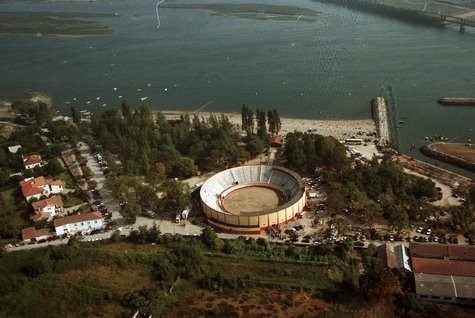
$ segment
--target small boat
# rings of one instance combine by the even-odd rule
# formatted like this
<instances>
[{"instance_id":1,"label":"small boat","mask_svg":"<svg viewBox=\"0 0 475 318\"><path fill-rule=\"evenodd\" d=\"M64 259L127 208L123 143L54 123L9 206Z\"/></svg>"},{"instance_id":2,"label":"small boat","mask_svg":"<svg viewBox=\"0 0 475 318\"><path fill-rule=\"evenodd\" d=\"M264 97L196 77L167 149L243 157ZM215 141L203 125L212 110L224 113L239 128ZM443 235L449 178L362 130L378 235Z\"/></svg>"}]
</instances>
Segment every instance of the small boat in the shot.
<instances>
[{"instance_id":1,"label":"small boat","mask_svg":"<svg viewBox=\"0 0 475 318\"><path fill-rule=\"evenodd\" d=\"M164 88L165 93L167 90L168 92L168 88Z\"/></svg>"},{"instance_id":2,"label":"small boat","mask_svg":"<svg viewBox=\"0 0 475 318\"><path fill-rule=\"evenodd\" d=\"M64 103L69 104L70 104L70 101L67 101Z\"/></svg>"},{"instance_id":3,"label":"small boat","mask_svg":"<svg viewBox=\"0 0 475 318\"><path fill-rule=\"evenodd\" d=\"M394 126L397 128L401 128L403 126L399 125Z\"/></svg>"},{"instance_id":4,"label":"small boat","mask_svg":"<svg viewBox=\"0 0 475 318\"><path fill-rule=\"evenodd\" d=\"M398 123L400 124L402 124L407 123L403 120L399 120Z\"/></svg>"},{"instance_id":5,"label":"small boat","mask_svg":"<svg viewBox=\"0 0 475 318\"><path fill-rule=\"evenodd\" d=\"M119 95L118 98L120 99L124 96L121 95Z\"/></svg>"},{"instance_id":6,"label":"small boat","mask_svg":"<svg viewBox=\"0 0 475 318\"><path fill-rule=\"evenodd\" d=\"M148 83L147 86L150 87L151 85L151 83Z\"/></svg>"},{"instance_id":7,"label":"small boat","mask_svg":"<svg viewBox=\"0 0 475 318\"><path fill-rule=\"evenodd\" d=\"M73 100L76 101L76 97L73 97Z\"/></svg>"},{"instance_id":8,"label":"small boat","mask_svg":"<svg viewBox=\"0 0 475 318\"><path fill-rule=\"evenodd\" d=\"M140 97L140 100L143 101L148 99L147 95L146 97Z\"/></svg>"},{"instance_id":9,"label":"small boat","mask_svg":"<svg viewBox=\"0 0 475 318\"><path fill-rule=\"evenodd\" d=\"M117 89L117 87L114 87L113 90L116 91Z\"/></svg>"},{"instance_id":10,"label":"small boat","mask_svg":"<svg viewBox=\"0 0 475 318\"><path fill-rule=\"evenodd\" d=\"M140 92L143 90L140 88L138 88L137 91Z\"/></svg>"},{"instance_id":11,"label":"small boat","mask_svg":"<svg viewBox=\"0 0 475 318\"><path fill-rule=\"evenodd\" d=\"M107 105L107 103L104 103L103 105L102 103L102 107L106 107Z\"/></svg>"},{"instance_id":12,"label":"small boat","mask_svg":"<svg viewBox=\"0 0 475 318\"><path fill-rule=\"evenodd\" d=\"M100 96L95 98L97 99L95 100L100 100Z\"/></svg>"},{"instance_id":13,"label":"small boat","mask_svg":"<svg viewBox=\"0 0 475 318\"><path fill-rule=\"evenodd\" d=\"M86 102L86 104L90 104L92 102L90 100Z\"/></svg>"}]
</instances>

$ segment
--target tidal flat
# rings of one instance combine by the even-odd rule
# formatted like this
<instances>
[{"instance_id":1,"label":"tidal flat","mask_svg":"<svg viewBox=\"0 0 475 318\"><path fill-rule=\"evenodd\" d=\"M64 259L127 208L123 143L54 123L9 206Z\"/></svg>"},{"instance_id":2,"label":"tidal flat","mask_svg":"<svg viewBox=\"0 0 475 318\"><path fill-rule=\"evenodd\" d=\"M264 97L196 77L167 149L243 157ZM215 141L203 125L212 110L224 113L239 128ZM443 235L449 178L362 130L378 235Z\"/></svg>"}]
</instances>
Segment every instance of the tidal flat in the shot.
<instances>
[{"instance_id":1,"label":"tidal flat","mask_svg":"<svg viewBox=\"0 0 475 318\"><path fill-rule=\"evenodd\" d=\"M115 15L111 14L97 13L73 12L0 12L0 34L26 34L66 36L81 36L104 35L111 34L112 30L104 22L95 20L94 19L114 17Z\"/></svg>"},{"instance_id":2,"label":"tidal flat","mask_svg":"<svg viewBox=\"0 0 475 318\"><path fill-rule=\"evenodd\" d=\"M160 5L164 8L189 9L199 9L212 11L212 15L229 16L241 18L260 20L283 20L292 21L313 22L317 21L318 11L316 10L305 8L280 5L250 4L223 4L219 3L209 4L174 3L172 4Z\"/></svg>"}]
</instances>

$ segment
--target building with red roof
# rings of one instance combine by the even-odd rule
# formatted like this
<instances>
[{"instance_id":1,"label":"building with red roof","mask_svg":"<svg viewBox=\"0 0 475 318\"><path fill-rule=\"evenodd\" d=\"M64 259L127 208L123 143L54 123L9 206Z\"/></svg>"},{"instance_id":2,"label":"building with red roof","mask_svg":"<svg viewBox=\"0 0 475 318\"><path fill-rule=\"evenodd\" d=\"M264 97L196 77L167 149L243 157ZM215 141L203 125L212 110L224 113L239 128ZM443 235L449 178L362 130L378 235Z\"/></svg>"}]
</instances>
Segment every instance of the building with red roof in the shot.
<instances>
[{"instance_id":1,"label":"building with red roof","mask_svg":"<svg viewBox=\"0 0 475 318\"><path fill-rule=\"evenodd\" d=\"M23 164L26 170L27 169L32 169L36 167L40 167L43 165L43 161L40 155L38 154L33 154L23 157Z\"/></svg>"},{"instance_id":2,"label":"building with red roof","mask_svg":"<svg viewBox=\"0 0 475 318\"><path fill-rule=\"evenodd\" d=\"M45 239L46 239L52 236L52 233L47 229L42 229L36 230L35 227L30 227L22 230L21 233L23 241L28 242L35 240L33 241L39 241Z\"/></svg>"},{"instance_id":3,"label":"building with red roof","mask_svg":"<svg viewBox=\"0 0 475 318\"><path fill-rule=\"evenodd\" d=\"M74 215L70 215L62 218L55 219L54 222L55 230L57 235L69 234L73 234L79 232L89 232L93 230L100 229L104 228L103 218L99 212L91 212L87 213L79 213Z\"/></svg>"},{"instance_id":4,"label":"building with red roof","mask_svg":"<svg viewBox=\"0 0 475 318\"><path fill-rule=\"evenodd\" d=\"M415 281L416 293L419 298L433 301L454 303L468 305L475 305L475 246L461 245L422 244L410 243L410 251Z\"/></svg>"},{"instance_id":5,"label":"building with red roof","mask_svg":"<svg viewBox=\"0 0 475 318\"><path fill-rule=\"evenodd\" d=\"M47 179L42 176L35 178L31 177L20 181L20 186L22 194L27 201L33 198L38 199L42 196L49 196L52 194L62 193L64 190L65 181L59 180Z\"/></svg>"},{"instance_id":6,"label":"building with red roof","mask_svg":"<svg viewBox=\"0 0 475 318\"><path fill-rule=\"evenodd\" d=\"M63 205L62 197L58 195L54 195L54 196L41 200L32 203L33 213L31 216L32 221L36 222L43 219L50 220L56 215L62 211Z\"/></svg>"}]
</instances>

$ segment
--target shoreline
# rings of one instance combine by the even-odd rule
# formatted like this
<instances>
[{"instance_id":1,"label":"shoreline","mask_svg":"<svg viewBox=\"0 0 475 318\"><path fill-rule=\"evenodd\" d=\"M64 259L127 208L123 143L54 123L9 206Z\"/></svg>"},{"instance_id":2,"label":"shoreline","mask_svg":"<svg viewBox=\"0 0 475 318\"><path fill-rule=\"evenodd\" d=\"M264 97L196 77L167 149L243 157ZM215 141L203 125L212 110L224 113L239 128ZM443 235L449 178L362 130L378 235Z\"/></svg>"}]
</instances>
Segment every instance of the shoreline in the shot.
<instances>
[{"instance_id":1,"label":"shoreline","mask_svg":"<svg viewBox=\"0 0 475 318\"><path fill-rule=\"evenodd\" d=\"M290 132L298 131L301 132L310 132L326 136L332 136L339 140L343 140L355 136L376 133L376 122L372 119L304 119L285 117L281 117L281 127L280 134L284 135ZM240 127L242 123L241 114L239 113L227 112L193 112L165 110L154 110L152 111L162 113L166 119L171 120L180 119L181 115L187 114L191 117L195 114L206 119L212 114L219 117L222 114L228 117L228 118L231 123Z\"/></svg>"}]
</instances>

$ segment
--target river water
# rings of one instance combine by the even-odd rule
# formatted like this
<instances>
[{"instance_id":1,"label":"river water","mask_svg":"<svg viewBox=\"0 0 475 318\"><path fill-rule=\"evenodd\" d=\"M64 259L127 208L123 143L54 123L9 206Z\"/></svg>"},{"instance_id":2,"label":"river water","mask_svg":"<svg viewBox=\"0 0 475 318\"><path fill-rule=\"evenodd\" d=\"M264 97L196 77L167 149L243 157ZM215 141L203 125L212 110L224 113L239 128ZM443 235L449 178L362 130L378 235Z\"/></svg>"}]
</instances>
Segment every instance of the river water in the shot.
<instances>
[{"instance_id":1,"label":"river water","mask_svg":"<svg viewBox=\"0 0 475 318\"><path fill-rule=\"evenodd\" d=\"M423 144L425 136L442 135L455 142L475 141L475 107L442 107L435 102L438 98L446 96L475 96L475 28L469 28L461 35L456 27L437 28L406 23L402 21L305 0L292 1L292 5L319 10L318 22L257 20L211 15L209 11L201 10L159 8L161 25L158 29L155 13L156 2L147 0L109 1L92 2L39 2L17 1L0 3L0 11L76 11L117 13L116 17L102 19L113 29L113 35L81 38L5 35L0 35L0 95L10 95L33 89L41 90L53 96L55 107L65 114L70 114L70 106L98 111L119 107L122 95L132 106L146 103L154 109L171 110L240 112L242 103L254 108L278 109L282 116L305 118L367 118L371 116L369 102L375 95L391 96L396 120L406 117L397 132L402 152L420 158L424 157L409 148L412 142L418 147ZM269 0L264 3L288 5L289 1Z\"/></svg>"}]
</instances>

